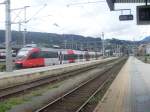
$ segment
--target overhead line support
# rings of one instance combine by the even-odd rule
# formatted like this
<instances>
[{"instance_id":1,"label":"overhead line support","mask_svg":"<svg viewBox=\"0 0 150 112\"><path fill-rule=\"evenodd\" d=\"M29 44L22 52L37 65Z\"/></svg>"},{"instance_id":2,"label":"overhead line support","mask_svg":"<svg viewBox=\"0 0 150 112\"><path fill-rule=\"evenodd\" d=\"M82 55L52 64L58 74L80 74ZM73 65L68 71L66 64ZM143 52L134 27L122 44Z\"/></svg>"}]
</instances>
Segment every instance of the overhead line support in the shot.
<instances>
[{"instance_id":1,"label":"overhead line support","mask_svg":"<svg viewBox=\"0 0 150 112\"><path fill-rule=\"evenodd\" d=\"M13 68L12 61L12 52L11 37L11 15L10 4L10 0L6 0L5 2L6 8L5 6L6 16L6 23L5 24L6 28L5 35L5 39L6 53L6 71L8 72L12 72Z\"/></svg>"}]
</instances>

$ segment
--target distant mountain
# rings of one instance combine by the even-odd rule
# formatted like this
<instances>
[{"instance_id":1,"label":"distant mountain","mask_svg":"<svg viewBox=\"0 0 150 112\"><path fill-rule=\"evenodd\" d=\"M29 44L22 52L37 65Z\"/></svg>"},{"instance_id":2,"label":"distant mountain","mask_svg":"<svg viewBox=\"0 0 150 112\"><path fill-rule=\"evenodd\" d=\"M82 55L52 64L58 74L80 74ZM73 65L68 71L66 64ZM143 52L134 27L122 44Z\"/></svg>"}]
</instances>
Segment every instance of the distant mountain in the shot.
<instances>
[{"instance_id":1,"label":"distant mountain","mask_svg":"<svg viewBox=\"0 0 150 112\"><path fill-rule=\"evenodd\" d=\"M141 41L144 42L150 42L150 36L148 36L146 37Z\"/></svg>"},{"instance_id":2,"label":"distant mountain","mask_svg":"<svg viewBox=\"0 0 150 112\"><path fill-rule=\"evenodd\" d=\"M29 44L34 43L38 45L39 46L48 47L59 46L61 48L73 49L80 50L94 50L101 51L102 49L102 41L100 37L95 38L93 37L86 37L81 35L67 34L58 34L52 33L34 32L26 32L26 44ZM105 48L106 50L110 50L111 49L112 51L116 49L119 46L121 46L122 51L126 52L125 49L131 49L132 47L135 43L135 41L133 45L133 41L128 41L116 39L112 38L114 39L106 39L104 43L105 43ZM23 45L23 32L13 31L12 32L12 43L15 44L19 45ZM5 40L5 32L4 30L0 30L0 44L4 44Z\"/></svg>"},{"instance_id":3,"label":"distant mountain","mask_svg":"<svg viewBox=\"0 0 150 112\"><path fill-rule=\"evenodd\" d=\"M35 32L26 32L26 44L29 44L34 43L39 45L37 46L50 47L51 47L55 45L60 46L62 48L80 49L92 49L96 46L100 48L101 46L101 38L99 37L95 38L91 37L85 37L80 35L68 34L59 34L51 33ZM13 44L22 45L23 43L23 32L13 31L12 32L12 42ZM5 32L4 30L0 30L0 44L4 44L5 40Z\"/></svg>"}]
</instances>

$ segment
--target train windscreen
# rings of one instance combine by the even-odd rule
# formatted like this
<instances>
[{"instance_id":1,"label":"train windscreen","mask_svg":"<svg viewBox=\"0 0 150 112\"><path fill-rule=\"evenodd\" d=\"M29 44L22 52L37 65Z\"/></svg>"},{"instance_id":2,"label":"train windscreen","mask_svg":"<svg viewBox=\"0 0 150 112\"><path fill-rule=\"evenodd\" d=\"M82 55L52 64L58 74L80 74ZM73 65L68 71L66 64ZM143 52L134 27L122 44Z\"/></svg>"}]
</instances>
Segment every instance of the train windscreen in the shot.
<instances>
[{"instance_id":1,"label":"train windscreen","mask_svg":"<svg viewBox=\"0 0 150 112\"><path fill-rule=\"evenodd\" d=\"M27 57L27 56L29 52L28 50L20 50L17 55L17 59L22 59L26 57Z\"/></svg>"}]
</instances>

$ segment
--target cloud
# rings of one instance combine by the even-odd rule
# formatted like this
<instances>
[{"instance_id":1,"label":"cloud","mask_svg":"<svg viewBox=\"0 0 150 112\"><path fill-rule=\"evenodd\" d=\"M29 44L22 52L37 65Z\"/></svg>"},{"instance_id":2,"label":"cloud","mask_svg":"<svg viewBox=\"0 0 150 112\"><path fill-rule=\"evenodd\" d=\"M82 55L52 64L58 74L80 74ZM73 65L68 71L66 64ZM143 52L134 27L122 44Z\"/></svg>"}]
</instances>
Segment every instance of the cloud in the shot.
<instances>
[{"instance_id":1,"label":"cloud","mask_svg":"<svg viewBox=\"0 0 150 112\"><path fill-rule=\"evenodd\" d=\"M69 33L82 35L87 36L92 36L96 37L101 35L101 32L105 32L105 37L108 38L116 38L120 39L131 40L134 38L138 39L145 36L150 34L149 27L143 26L137 26L136 24L136 20L132 21L122 22L118 19L121 12L110 12L106 2L101 2L90 4L82 4L82 3L87 2L92 2L96 0L41 0L12 0L11 7L14 8L22 7L26 6L30 6L27 10L27 19L32 19L26 24L22 24L22 30L23 30L25 26L26 26L28 31L35 31L40 32L38 31L53 33ZM135 9L137 4L118 4L115 6L117 9L124 8L131 8L135 18ZM16 16L18 13L16 10L16 12L12 12L12 19L13 21L16 17L15 21L24 20L24 15L23 10L20 14L17 19ZM1 15L0 22L5 20L5 13L4 6L0 7L0 13ZM12 29L18 30L18 25L16 24L17 25L12 25ZM3 23L0 28L4 29L5 25L4 23ZM126 14L130 13L129 11L125 11L124 14ZM74 5L78 3L81 3L80 5Z\"/></svg>"}]
</instances>

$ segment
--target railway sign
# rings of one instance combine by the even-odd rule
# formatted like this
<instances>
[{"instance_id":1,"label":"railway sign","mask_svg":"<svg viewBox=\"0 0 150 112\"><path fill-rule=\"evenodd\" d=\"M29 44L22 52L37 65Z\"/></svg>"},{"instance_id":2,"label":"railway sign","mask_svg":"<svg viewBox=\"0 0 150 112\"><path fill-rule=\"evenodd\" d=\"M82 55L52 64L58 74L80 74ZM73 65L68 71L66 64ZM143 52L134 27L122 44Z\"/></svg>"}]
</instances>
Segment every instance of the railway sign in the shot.
<instances>
[{"instance_id":1,"label":"railway sign","mask_svg":"<svg viewBox=\"0 0 150 112\"><path fill-rule=\"evenodd\" d=\"M133 15L129 14L130 15L120 15L119 18L120 21L124 21L133 20Z\"/></svg>"},{"instance_id":2,"label":"railway sign","mask_svg":"<svg viewBox=\"0 0 150 112\"><path fill-rule=\"evenodd\" d=\"M137 16L137 25L146 25L150 24L150 5L144 5L140 6L137 6L136 10Z\"/></svg>"}]
</instances>

